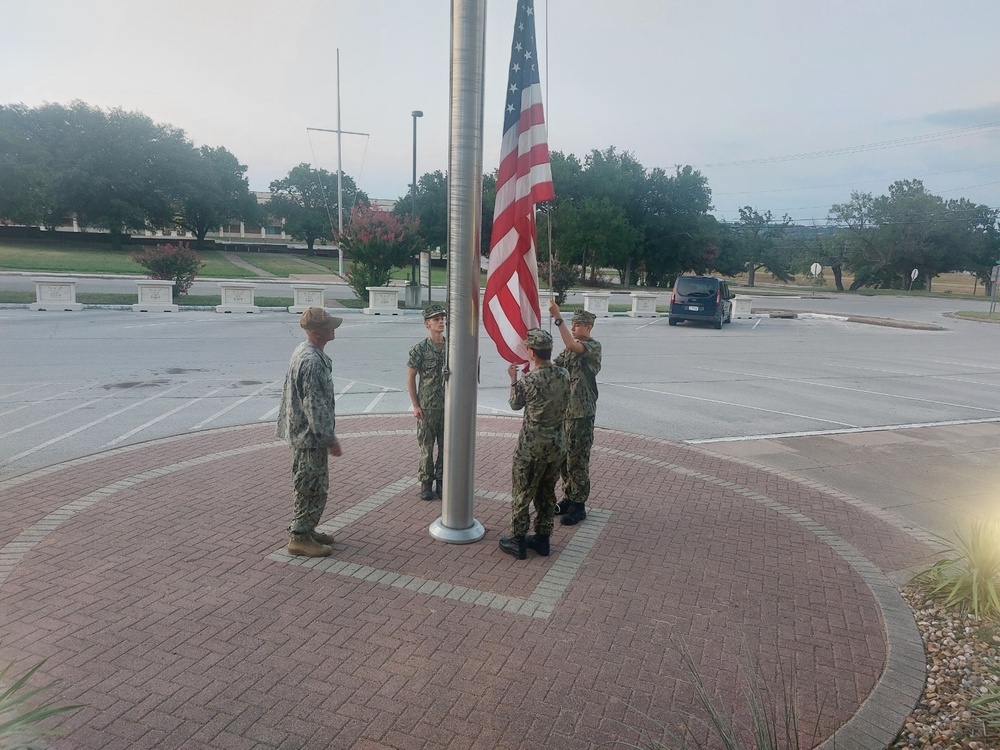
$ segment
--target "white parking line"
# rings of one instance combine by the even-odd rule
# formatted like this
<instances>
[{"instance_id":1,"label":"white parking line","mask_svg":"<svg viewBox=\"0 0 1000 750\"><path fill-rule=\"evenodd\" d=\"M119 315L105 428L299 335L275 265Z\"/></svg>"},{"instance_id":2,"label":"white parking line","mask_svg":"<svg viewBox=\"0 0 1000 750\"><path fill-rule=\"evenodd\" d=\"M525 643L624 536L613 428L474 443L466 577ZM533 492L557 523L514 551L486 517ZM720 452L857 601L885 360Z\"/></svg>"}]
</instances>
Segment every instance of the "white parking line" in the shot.
<instances>
[{"instance_id":1,"label":"white parking line","mask_svg":"<svg viewBox=\"0 0 1000 750\"><path fill-rule=\"evenodd\" d=\"M807 379L782 377L748 373L744 371L734 371L715 368L697 367L708 371L754 378L784 382L793 382L799 384L838 390L842 390L867 395L874 395L941 406L955 407L965 409L995 413L1000 413L1000 409L974 406L970 405L884 392L880 391L843 386Z\"/></svg>"},{"instance_id":2,"label":"white parking line","mask_svg":"<svg viewBox=\"0 0 1000 750\"><path fill-rule=\"evenodd\" d=\"M858 425L812 416L786 412L738 403L687 395L669 391L652 389L635 386L613 383L601 383L602 387L616 387L678 398L734 407L780 415L839 425L845 427L854 428Z\"/></svg>"},{"instance_id":3,"label":"white parking line","mask_svg":"<svg viewBox=\"0 0 1000 750\"><path fill-rule=\"evenodd\" d=\"M55 399L58 399L70 394L93 387L95 383L90 383L65 391L34 401L29 401L21 405L0 413L0 417L8 415L26 408Z\"/></svg>"},{"instance_id":4,"label":"white parking line","mask_svg":"<svg viewBox=\"0 0 1000 750\"><path fill-rule=\"evenodd\" d=\"M381 392L375 396L375 397L365 408L362 413L370 413L381 400L389 390L388 388L382 388Z\"/></svg>"},{"instance_id":5,"label":"white parking line","mask_svg":"<svg viewBox=\"0 0 1000 750\"><path fill-rule=\"evenodd\" d=\"M7 430L5 434L9 436L45 423L69 413L92 405L116 396L118 394L109 394L104 396L79 404L63 411L21 426L14 429Z\"/></svg>"},{"instance_id":6,"label":"white parking line","mask_svg":"<svg viewBox=\"0 0 1000 750\"><path fill-rule=\"evenodd\" d=\"M8 399L38 388L45 387L52 385L47 383L43 383L41 384L33 385L23 389L8 394L0 395L0 400Z\"/></svg>"},{"instance_id":7,"label":"white parking line","mask_svg":"<svg viewBox=\"0 0 1000 750\"><path fill-rule=\"evenodd\" d=\"M141 431L171 416L176 413L212 396L229 386L221 386L204 395L190 400L139 426L116 438L102 446L102 450L121 443ZM191 380L184 384L190 384Z\"/></svg>"},{"instance_id":8,"label":"white parking line","mask_svg":"<svg viewBox=\"0 0 1000 750\"><path fill-rule=\"evenodd\" d=\"M839 429L765 434L756 435L684 440L684 444L704 444L724 442L734 442L801 437L821 436L912 429L921 428L991 423L1000 422L1000 417L962 420L948 420L937 422L930 422L859 427L848 429Z\"/></svg>"},{"instance_id":9,"label":"white parking line","mask_svg":"<svg viewBox=\"0 0 1000 750\"><path fill-rule=\"evenodd\" d=\"M184 383L167 390L136 402L108 414L102 417L42 443L32 448L15 455L2 462L0 466L11 464L18 460L99 424L139 406L162 397L182 387Z\"/></svg>"},{"instance_id":10,"label":"white parking line","mask_svg":"<svg viewBox=\"0 0 1000 750\"><path fill-rule=\"evenodd\" d=\"M192 430L200 429L209 423L255 397L263 391L278 384L278 380L270 383L265 384L250 394L240 399L234 403L220 410L192 427Z\"/></svg>"}]
</instances>

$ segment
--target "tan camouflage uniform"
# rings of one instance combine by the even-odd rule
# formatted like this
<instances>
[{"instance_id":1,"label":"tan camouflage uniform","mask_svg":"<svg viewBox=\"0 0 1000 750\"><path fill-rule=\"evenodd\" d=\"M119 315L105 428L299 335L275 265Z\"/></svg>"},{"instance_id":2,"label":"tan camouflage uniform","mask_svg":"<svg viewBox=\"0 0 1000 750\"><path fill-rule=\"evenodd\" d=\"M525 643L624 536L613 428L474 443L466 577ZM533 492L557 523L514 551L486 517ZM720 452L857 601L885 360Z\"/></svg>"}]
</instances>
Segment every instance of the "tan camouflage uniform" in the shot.
<instances>
[{"instance_id":1,"label":"tan camouflage uniform","mask_svg":"<svg viewBox=\"0 0 1000 750\"><path fill-rule=\"evenodd\" d=\"M567 369L570 379L570 399L565 415L565 428L567 443L567 454L560 471L565 502L584 503L588 500L591 488L590 475L590 457L593 441L598 390L596 376L601 370L602 346L597 340L592 338L578 342L586 349L582 354L566 349L555 358L554 363Z\"/></svg>"},{"instance_id":2,"label":"tan camouflage uniform","mask_svg":"<svg viewBox=\"0 0 1000 750\"><path fill-rule=\"evenodd\" d=\"M424 417L417 422L417 433L420 450L420 460L418 470L418 478L423 483L442 479L443 473L444 406L445 398L444 371L447 344L439 348L428 337L409 349L408 367L417 371L418 385L418 401ZM435 442L437 446L437 455L435 460L433 452Z\"/></svg>"},{"instance_id":3,"label":"tan camouflage uniform","mask_svg":"<svg viewBox=\"0 0 1000 750\"><path fill-rule=\"evenodd\" d=\"M512 502L510 534L515 537L526 534L530 527L529 505L535 503L535 533L541 535L548 535L552 532L555 507L555 486L566 449L563 420L570 394L570 379L566 370L560 366L548 365L532 371L513 386L509 404L513 410L525 409L522 425L513 458L512 481Z\"/></svg>"},{"instance_id":4,"label":"tan camouflage uniform","mask_svg":"<svg viewBox=\"0 0 1000 750\"><path fill-rule=\"evenodd\" d=\"M288 529L294 539L307 539L319 523L327 501L329 477L328 466L328 452L330 445L336 442L335 425L335 390L332 378L332 361L325 353L309 342L302 342L293 353L285 379L275 435L286 440L293 450L294 519Z\"/></svg>"}]
</instances>

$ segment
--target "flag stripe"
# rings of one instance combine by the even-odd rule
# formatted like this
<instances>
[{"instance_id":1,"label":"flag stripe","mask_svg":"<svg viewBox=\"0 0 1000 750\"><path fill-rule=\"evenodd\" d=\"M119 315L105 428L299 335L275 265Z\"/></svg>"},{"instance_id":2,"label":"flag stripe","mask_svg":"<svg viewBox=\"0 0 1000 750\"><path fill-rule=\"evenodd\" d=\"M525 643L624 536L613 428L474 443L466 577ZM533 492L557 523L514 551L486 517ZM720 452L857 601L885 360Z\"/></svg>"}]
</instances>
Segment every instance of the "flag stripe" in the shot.
<instances>
[{"instance_id":1,"label":"flag stripe","mask_svg":"<svg viewBox=\"0 0 1000 750\"><path fill-rule=\"evenodd\" d=\"M520 0L515 21L506 103L505 123L501 146L490 254L483 310L484 326L503 358L512 363L527 363L527 354L523 341L529 328L538 326L540 322L537 275L535 203L554 198L538 69L534 29L533 0Z\"/></svg>"}]
</instances>

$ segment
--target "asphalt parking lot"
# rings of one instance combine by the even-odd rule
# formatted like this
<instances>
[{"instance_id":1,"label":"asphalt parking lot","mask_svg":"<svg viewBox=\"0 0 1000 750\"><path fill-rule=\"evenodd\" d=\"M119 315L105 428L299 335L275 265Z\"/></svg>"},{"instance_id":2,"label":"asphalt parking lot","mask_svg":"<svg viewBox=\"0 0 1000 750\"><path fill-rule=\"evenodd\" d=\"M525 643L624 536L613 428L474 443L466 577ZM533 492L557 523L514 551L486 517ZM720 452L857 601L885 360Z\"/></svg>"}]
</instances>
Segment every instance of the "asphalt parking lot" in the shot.
<instances>
[{"instance_id":1,"label":"asphalt parking lot","mask_svg":"<svg viewBox=\"0 0 1000 750\"><path fill-rule=\"evenodd\" d=\"M598 425L652 437L702 443L994 420L1000 418L1000 371L995 354L1000 338L1000 327L946 318L957 305L949 300L830 297L758 301L769 308L857 315L935 323L944 330L928 331L851 323L824 317L734 319L722 332L691 323L669 328L663 318L608 317L599 320L593 333L604 345ZM279 312L239 315L200 311L155 314L90 308L79 312L33 312L23 308L0 309L2 360L0 375L0 477L107 448L215 427L272 421L289 353L302 337L295 315ZM416 314L376 318L347 310L345 323L330 349L340 390L338 414L407 413L404 372L407 349L426 333ZM482 414L508 414L505 365L484 333L480 340L481 375L477 406Z\"/></svg>"}]
</instances>

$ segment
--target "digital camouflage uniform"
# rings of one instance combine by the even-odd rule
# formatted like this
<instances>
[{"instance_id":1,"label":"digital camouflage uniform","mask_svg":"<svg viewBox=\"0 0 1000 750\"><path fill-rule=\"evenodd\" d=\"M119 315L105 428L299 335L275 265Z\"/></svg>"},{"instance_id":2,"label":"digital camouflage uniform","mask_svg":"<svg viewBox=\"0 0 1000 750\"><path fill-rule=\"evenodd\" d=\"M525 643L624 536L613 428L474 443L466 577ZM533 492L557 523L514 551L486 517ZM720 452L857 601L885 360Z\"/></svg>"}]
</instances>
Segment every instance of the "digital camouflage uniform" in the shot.
<instances>
[{"instance_id":1,"label":"digital camouflage uniform","mask_svg":"<svg viewBox=\"0 0 1000 750\"><path fill-rule=\"evenodd\" d=\"M410 348L407 366L416 370L418 381L418 401L424 417L417 422L417 433L420 450L420 460L418 470L418 478L423 483L443 479L443 465L444 414L445 398L444 371L446 355L446 344L438 348L429 337ZM435 460L433 450L435 443L437 444L437 455Z\"/></svg>"},{"instance_id":2,"label":"digital camouflage uniform","mask_svg":"<svg viewBox=\"0 0 1000 750\"><path fill-rule=\"evenodd\" d=\"M328 461L328 449L335 441L335 390L332 378L332 361L325 353L307 341L300 344L293 353L286 376L279 410L276 435L289 443L293 452L294 519L288 529L294 539L307 539L319 523L327 501L329 480Z\"/></svg>"},{"instance_id":3,"label":"digital camouflage uniform","mask_svg":"<svg viewBox=\"0 0 1000 750\"><path fill-rule=\"evenodd\" d=\"M601 368L602 347L599 342L592 338L578 342L584 346L584 353L579 353L566 349L555 358L554 363L567 369L570 379L570 399L565 415L565 428L567 443L567 453L560 472L563 484L564 502L585 504L589 497L591 485L589 464L593 440L598 391L596 376Z\"/></svg>"},{"instance_id":4,"label":"digital camouflage uniform","mask_svg":"<svg viewBox=\"0 0 1000 750\"><path fill-rule=\"evenodd\" d=\"M570 379L566 370L560 366L548 365L532 371L513 386L509 404L513 410L525 409L522 425L513 458L512 479L512 504L510 533L513 538L527 534L530 526L529 505L535 503L535 533L548 536L552 532L555 507L555 486L566 449L563 422L570 394Z\"/></svg>"}]
</instances>

